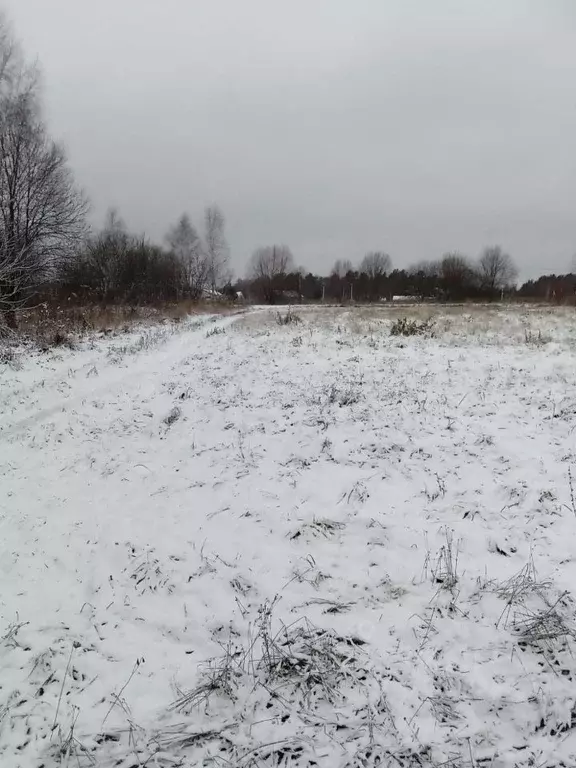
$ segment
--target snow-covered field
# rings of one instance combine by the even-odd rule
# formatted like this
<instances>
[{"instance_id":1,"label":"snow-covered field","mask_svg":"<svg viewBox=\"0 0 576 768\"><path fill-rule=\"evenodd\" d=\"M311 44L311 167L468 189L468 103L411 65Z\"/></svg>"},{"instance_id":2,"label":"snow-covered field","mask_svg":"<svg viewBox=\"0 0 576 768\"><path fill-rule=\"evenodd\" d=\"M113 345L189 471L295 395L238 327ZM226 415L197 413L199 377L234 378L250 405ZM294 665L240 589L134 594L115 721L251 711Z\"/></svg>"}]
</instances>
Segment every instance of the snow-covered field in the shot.
<instances>
[{"instance_id":1,"label":"snow-covered field","mask_svg":"<svg viewBox=\"0 0 576 768\"><path fill-rule=\"evenodd\" d=\"M301 322L280 326L273 312L259 310L80 344L78 349L26 355L0 367L0 760L2 768L182 766L363 768L395 766L537 767L576 766L576 660L574 656L576 560L576 316L573 310L477 308L435 311L434 336L391 337L391 320L403 314L427 315L427 308L301 309Z\"/></svg>"}]
</instances>

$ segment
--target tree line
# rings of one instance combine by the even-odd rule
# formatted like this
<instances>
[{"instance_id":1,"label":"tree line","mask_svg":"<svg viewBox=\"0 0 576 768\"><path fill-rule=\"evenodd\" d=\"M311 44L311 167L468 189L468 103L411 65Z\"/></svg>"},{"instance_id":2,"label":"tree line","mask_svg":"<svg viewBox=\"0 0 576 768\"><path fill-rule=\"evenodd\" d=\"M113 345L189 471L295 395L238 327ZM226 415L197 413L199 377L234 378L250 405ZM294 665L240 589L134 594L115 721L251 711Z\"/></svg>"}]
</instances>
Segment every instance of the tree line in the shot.
<instances>
[{"instance_id":1,"label":"tree line","mask_svg":"<svg viewBox=\"0 0 576 768\"><path fill-rule=\"evenodd\" d=\"M225 233L225 221L223 213L217 205L209 205L204 211L204 230L201 236L186 213L167 232L164 246L153 244L142 235L131 234L115 208L109 211L102 229L85 237L81 248L60 264L54 279L48 286L55 295L61 298L73 298L79 302L123 303L138 304L178 301L184 299L198 300L205 296L215 296L222 285L229 280L229 251Z\"/></svg>"},{"instance_id":2,"label":"tree line","mask_svg":"<svg viewBox=\"0 0 576 768\"><path fill-rule=\"evenodd\" d=\"M76 183L63 146L49 136L42 114L40 75L36 66L28 64L5 19L0 15L0 325L16 326L17 309L45 297L81 302L119 302L137 304L217 297L244 298L271 304L282 301L378 301L400 295L434 300L495 299L505 296L565 301L576 294L575 275L544 276L515 288L518 272L511 257L499 246L487 247L476 260L457 252L448 253L436 261L420 263L405 269L393 269L391 257L383 250L369 251L357 265L348 260L336 260L329 275L321 276L298 267L289 246L280 244L258 248L250 258L246 278L231 285L230 258L224 215L216 204L206 207L200 232L185 212L167 231L163 245L154 244L142 234L131 233L116 210L110 210L100 230L87 226L88 200Z\"/></svg>"},{"instance_id":3,"label":"tree line","mask_svg":"<svg viewBox=\"0 0 576 768\"><path fill-rule=\"evenodd\" d=\"M292 252L285 244L256 249L250 261L246 279L235 286L250 298L268 303L274 303L297 298L310 301L324 300L337 301L372 301L389 300L396 296L407 296L419 299L458 301L469 299L494 299L514 295L518 271L511 257L499 246L486 247L475 262L459 252L447 253L437 261L422 262L406 269L393 269L391 257L385 252L377 250L368 252L356 267L350 260L337 260L328 276L319 276L296 267Z\"/></svg>"}]
</instances>

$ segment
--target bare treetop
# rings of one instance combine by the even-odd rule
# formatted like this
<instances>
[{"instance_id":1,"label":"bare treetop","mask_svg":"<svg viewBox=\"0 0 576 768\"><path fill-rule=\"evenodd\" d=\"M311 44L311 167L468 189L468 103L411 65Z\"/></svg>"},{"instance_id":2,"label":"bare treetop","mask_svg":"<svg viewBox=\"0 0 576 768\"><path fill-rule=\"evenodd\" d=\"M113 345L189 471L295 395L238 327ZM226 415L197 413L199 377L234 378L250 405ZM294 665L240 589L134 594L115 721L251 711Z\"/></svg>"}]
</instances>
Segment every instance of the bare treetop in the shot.
<instances>
[{"instance_id":1,"label":"bare treetop","mask_svg":"<svg viewBox=\"0 0 576 768\"><path fill-rule=\"evenodd\" d=\"M113 236L124 235L127 233L127 229L126 224L120 213L116 207L110 207L107 211L105 217L103 231L104 234Z\"/></svg>"},{"instance_id":2,"label":"bare treetop","mask_svg":"<svg viewBox=\"0 0 576 768\"><path fill-rule=\"evenodd\" d=\"M441 265L439 261L434 261L424 260L413 265L407 270L411 274L420 274L425 277L432 278L437 277L441 271Z\"/></svg>"},{"instance_id":3,"label":"bare treetop","mask_svg":"<svg viewBox=\"0 0 576 768\"><path fill-rule=\"evenodd\" d=\"M466 255L456 251L451 251L443 255L440 265L440 270L443 277L449 277L453 275L460 275L472 271L472 266L469 259Z\"/></svg>"},{"instance_id":4,"label":"bare treetop","mask_svg":"<svg viewBox=\"0 0 576 768\"><path fill-rule=\"evenodd\" d=\"M504 252L500 246L492 246L484 249L479 261L479 274L482 286L493 294L512 286L515 282L518 275L518 271L510 255Z\"/></svg>"},{"instance_id":5,"label":"bare treetop","mask_svg":"<svg viewBox=\"0 0 576 768\"><path fill-rule=\"evenodd\" d=\"M212 291L216 291L229 276L229 248L225 233L225 217L218 205L212 204L205 209L205 252L207 263L208 282Z\"/></svg>"},{"instance_id":6,"label":"bare treetop","mask_svg":"<svg viewBox=\"0 0 576 768\"><path fill-rule=\"evenodd\" d=\"M334 263L331 274L336 276L340 278L344 278L348 273L353 271L353 266L351 261L347 259L343 260L339 259Z\"/></svg>"},{"instance_id":7,"label":"bare treetop","mask_svg":"<svg viewBox=\"0 0 576 768\"><path fill-rule=\"evenodd\" d=\"M266 301L270 303L274 301L278 280L284 275L294 270L295 264L291 250L285 245L274 245L258 248L252 255L248 270L248 277L257 283Z\"/></svg>"},{"instance_id":8,"label":"bare treetop","mask_svg":"<svg viewBox=\"0 0 576 768\"><path fill-rule=\"evenodd\" d=\"M0 13L0 83L4 89L6 83L11 81L16 60L21 58L20 53L15 44L9 26L3 13Z\"/></svg>"},{"instance_id":9,"label":"bare treetop","mask_svg":"<svg viewBox=\"0 0 576 768\"><path fill-rule=\"evenodd\" d=\"M363 259L360 266L360 271L366 274L369 278L374 279L384 276L390 271L392 264L390 256L386 253L381 251L371 251L366 254Z\"/></svg>"},{"instance_id":10,"label":"bare treetop","mask_svg":"<svg viewBox=\"0 0 576 768\"><path fill-rule=\"evenodd\" d=\"M186 259L198 255L201 251L201 242L198 234L188 214L184 213L175 225L171 227L166 237L167 242L174 253L180 258Z\"/></svg>"},{"instance_id":11,"label":"bare treetop","mask_svg":"<svg viewBox=\"0 0 576 768\"><path fill-rule=\"evenodd\" d=\"M188 214L184 213L177 222L169 231L166 238L172 252L181 265L184 272L187 289L191 295L197 297L201 295L205 287L208 277L208 263L204 254L201 241L196 229L192 223Z\"/></svg>"},{"instance_id":12,"label":"bare treetop","mask_svg":"<svg viewBox=\"0 0 576 768\"><path fill-rule=\"evenodd\" d=\"M292 270L294 266L294 258L288 246L284 245L273 245L259 248L253 253L249 267L249 276L255 279L271 280L280 275L288 272Z\"/></svg>"}]
</instances>

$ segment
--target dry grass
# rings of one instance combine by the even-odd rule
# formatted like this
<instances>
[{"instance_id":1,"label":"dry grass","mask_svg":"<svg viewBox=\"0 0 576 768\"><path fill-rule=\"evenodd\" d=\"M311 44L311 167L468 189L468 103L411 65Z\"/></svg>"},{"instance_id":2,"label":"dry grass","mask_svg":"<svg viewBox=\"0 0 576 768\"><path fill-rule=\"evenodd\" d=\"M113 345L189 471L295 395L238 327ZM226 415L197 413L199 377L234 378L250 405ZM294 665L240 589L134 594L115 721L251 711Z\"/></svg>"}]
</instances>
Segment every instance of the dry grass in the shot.
<instances>
[{"instance_id":1,"label":"dry grass","mask_svg":"<svg viewBox=\"0 0 576 768\"><path fill-rule=\"evenodd\" d=\"M433 334L433 324L431 320L426 320L420 323L416 320L403 317L393 322L390 330L391 336L413 336L418 335L425 336L429 336Z\"/></svg>"},{"instance_id":2,"label":"dry grass","mask_svg":"<svg viewBox=\"0 0 576 768\"><path fill-rule=\"evenodd\" d=\"M217 314L226 315L236 310L229 302L193 302L188 300L175 303L158 304L154 306L108 305L94 305L77 306L53 303L43 303L31 308L20 309L17 314L18 332L6 335L6 342L23 340L39 344L41 347L62 346L72 346L75 339L85 335L96 334L110 335L131 330L136 326L151 325L166 322L178 323L190 316L208 314Z\"/></svg>"},{"instance_id":3,"label":"dry grass","mask_svg":"<svg viewBox=\"0 0 576 768\"><path fill-rule=\"evenodd\" d=\"M336 344L353 346L361 336L365 338L375 346L394 329L402 331L394 343L405 344L404 335L432 335L438 343L465 344L471 343L521 345L525 347L538 347L557 342L572 344L576 343L576 327L574 323L574 307L513 303L411 304L387 304L378 305L350 305L343 307L324 305L304 305L291 310L292 314L300 319L297 338L289 332L296 329L285 328L295 345L318 332L335 334ZM237 326L249 332L270 334L278 323L276 311L272 306L268 312L249 313Z\"/></svg>"}]
</instances>

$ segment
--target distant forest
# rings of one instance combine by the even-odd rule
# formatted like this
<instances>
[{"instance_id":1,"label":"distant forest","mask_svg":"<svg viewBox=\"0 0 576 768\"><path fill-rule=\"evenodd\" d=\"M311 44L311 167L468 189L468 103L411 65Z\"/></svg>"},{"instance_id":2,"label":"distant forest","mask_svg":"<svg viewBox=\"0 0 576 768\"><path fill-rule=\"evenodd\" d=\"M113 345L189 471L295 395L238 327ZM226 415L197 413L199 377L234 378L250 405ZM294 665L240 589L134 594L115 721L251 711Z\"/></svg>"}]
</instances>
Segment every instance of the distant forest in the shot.
<instances>
[{"instance_id":1,"label":"distant forest","mask_svg":"<svg viewBox=\"0 0 576 768\"><path fill-rule=\"evenodd\" d=\"M250 299L267 303L276 303L291 300L318 301L349 301L364 302L387 301L402 297L418 300L456 302L470 300L497 300L519 298L564 303L573 302L576 291L576 275L546 275L534 280L530 280L517 287L517 269L511 257L498 246L487 247L475 261L458 252L447 253L437 261L422 262L404 269L394 269L389 255L382 251L369 252L356 267L349 261L337 260L328 276L322 276L294 267L294 260L287 246L273 246L256 250L252 258L246 279L237 282L232 288Z\"/></svg>"}]
</instances>

